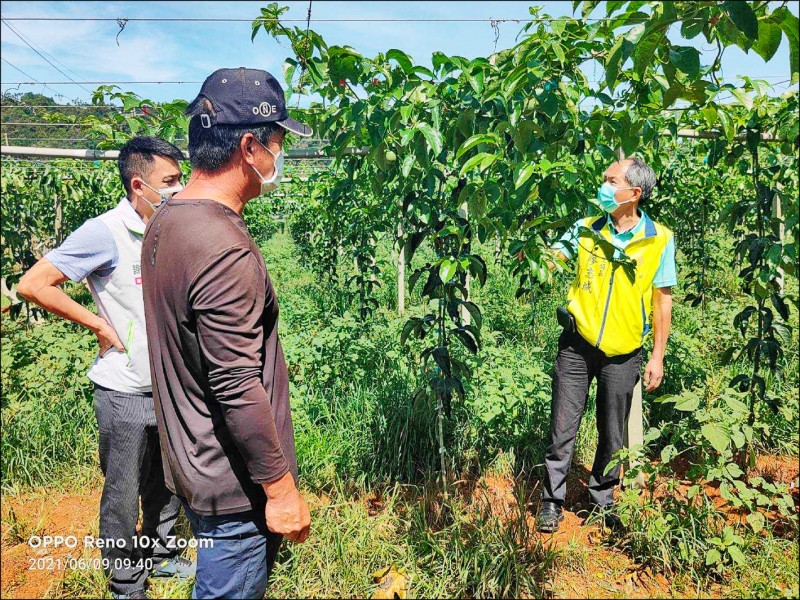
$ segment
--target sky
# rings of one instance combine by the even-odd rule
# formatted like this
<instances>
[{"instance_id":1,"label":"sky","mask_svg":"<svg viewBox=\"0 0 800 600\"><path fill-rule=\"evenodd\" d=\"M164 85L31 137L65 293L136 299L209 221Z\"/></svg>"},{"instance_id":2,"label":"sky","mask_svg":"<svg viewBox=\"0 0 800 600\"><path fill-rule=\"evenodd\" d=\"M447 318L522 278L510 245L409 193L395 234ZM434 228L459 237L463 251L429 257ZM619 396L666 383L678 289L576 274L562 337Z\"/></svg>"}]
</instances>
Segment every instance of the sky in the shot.
<instances>
[{"instance_id":1,"label":"sky","mask_svg":"<svg viewBox=\"0 0 800 600\"><path fill-rule=\"evenodd\" d=\"M228 18L247 19L242 22L129 22L116 39L120 28L115 21L9 21L2 26L0 74L2 92L31 91L53 96L55 92L62 94L58 102L88 102L96 85L10 85L17 82L56 82L69 80L28 46L7 25L11 26L67 75L76 81L162 81L187 83L119 84L122 89L156 101L194 98L203 79L218 68L245 66L269 70L282 82L281 69L283 59L292 52L262 33L251 43L251 20L259 15L264 2L114 2L49 2L1 1L2 19L17 17L190 18ZM383 19L413 18L528 19L530 5L544 6L543 13L552 16L572 16L572 2L451 2L339 2L316 0L312 1L312 27L330 44L349 45L368 57L395 47L409 53L418 63L429 65L434 50L468 57L487 56L495 50L495 31L489 22L314 22L313 18L324 19L368 18ZM723 60L723 77L728 81L744 75L776 83L775 93L786 91L789 78L789 48L785 36L775 57L767 64L754 52L747 54L735 47L727 48ZM523 24L512 22L499 22L497 50L512 46ZM281 2L291 8L285 18L306 19L309 1ZM710 63L717 49L705 45L702 36L695 40L703 53L703 63ZM797 14L797 4L791 3L791 10Z\"/></svg>"}]
</instances>

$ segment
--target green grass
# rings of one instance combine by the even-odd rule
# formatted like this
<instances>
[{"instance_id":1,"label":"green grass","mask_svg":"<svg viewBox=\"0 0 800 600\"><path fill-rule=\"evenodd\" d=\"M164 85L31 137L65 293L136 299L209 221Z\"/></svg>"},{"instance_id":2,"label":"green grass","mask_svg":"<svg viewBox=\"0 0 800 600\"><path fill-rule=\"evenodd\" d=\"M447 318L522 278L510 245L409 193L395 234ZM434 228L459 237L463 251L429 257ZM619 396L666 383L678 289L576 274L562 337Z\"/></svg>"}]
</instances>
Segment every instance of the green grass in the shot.
<instances>
[{"instance_id":1,"label":"green grass","mask_svg":"<svg viewBox=\"0 0 800 600\"><path fill-rule=\"evenodd\" d=\"M97 428L93 409L90 383L85 376L94 354L95 336L70 323L54 320L29 328L8 319L3 319L2 336L2 452L3 490L58 484L65 481L79 483L91 480L97 452Z\"/></svg>"},{"instance_id":2,"label":"green grass","mask_svg":"<svg viewBox=\"0 0 800 600\"><path fill-rule=\"evenodd\" d=\"M350 485L338 484L329 495L312 503L312 534L303 545L283 544L270 584L267 598L330 597L370 597L376 587L372 574L392 565L406 576L408 597L540 597L552 574L557 552L545 548L530 536L523 509L502 520L490 512L487 506L456 494L445 500L436 484L409 487L397 485L369 496L349 494ZM47 597L58 598L108 597L106 579L101 571L90 569L66 570L50 589ZM170 598L188 598L192 584L166 580L150 580L151 597ZM93 556L87 550L82 557Z\"/></svg>"},{"instance_id":3,"label":"green grass","mask_svg":"<svg viewBox=\"0 0 800 600\"><path fill-rule=\"evenodd\" d=\"M313 534L305 545L284 547L269 591L270 597L369 596L375 587L371 573L394 564L405 573L414 596L542 596L561 565L574 569L587 563L585 549L570 547L562 557L536 544L524 517L531 490L517 489L517 513L499 518L476 497L451 486L451 496L446 501L436 480L439 467L434 408L429 404L408 402L418 382L416 344L402 347L397 340L406 317L425 312L418 295L408 294L406 316L395 314L396 273L388 244L379 246L378 263L384 265L379 309L367 323L360 323L346 291L319 278L306 266L288 235L276 234L262 248L281 305L280 333L289 368L298 460L303 489L312 494ZM562 275L551 290L538 290L534 297L515 298L516 285L504 265L490 262L487 287L473 287L473 296L484 312L484 346L476 358L468 358L475 374L467 386L467 401L454 403L454 418L446 420L446 458L451 479L472 482L496 468L531 487L538 485L549 423L550 377L559 332L554 310L563 300L570 277ZM29 328L2 318L2 448L3 494L14 494L41 487L98 485L97 438L90 386L84 375L94 355L94 336L56 318ZM691 387L711 396L745 365L719 365L717 356L740 336L730 325L742 299L732 295L695 309L676 302L664 388L645 397L645 412L651 423L677 418L667 405L652 403L658 396ZM785 582L798 575L796 541L750 536L745 550L752 567L727 574L736 593L772 596L793 588ZM639 562L680 570L680 536L696 535L700 543L711 533L678 521L663 529L662 514L637 514L640 536L619 545ZM787 352L784 377L769 380L770 389L783 400L782 411L771 416L769 433L760 440L760 450L797 455L797 350ZM68 572L50 588L54 597L92 597L106 594L102 572ZM591 465L597 437L592 398L578 435L576 460ZM155 592L162 597L186 597L187 585L159 581ZM6 516L18 537L37 525ZM779 565L786 579L768 579L770 560ZM720 288L730 291L730 274L719 273ZM352 268L352 262L342 261L341 274Z\"/></svg>"},{"instance_id":4,"label":"green grass","mask_svg":"<svg viewBox=\"0 0 800 600\"><path fill-rule=\"evenodd\" d=\"M754 539L747 553L748 565L735 568L730 575L728 596L746 598L800 598L800 590L798 586L798 565L800 561L800 548L796 539L781 539L768 534Z\"/></svg>"}]
</instances>

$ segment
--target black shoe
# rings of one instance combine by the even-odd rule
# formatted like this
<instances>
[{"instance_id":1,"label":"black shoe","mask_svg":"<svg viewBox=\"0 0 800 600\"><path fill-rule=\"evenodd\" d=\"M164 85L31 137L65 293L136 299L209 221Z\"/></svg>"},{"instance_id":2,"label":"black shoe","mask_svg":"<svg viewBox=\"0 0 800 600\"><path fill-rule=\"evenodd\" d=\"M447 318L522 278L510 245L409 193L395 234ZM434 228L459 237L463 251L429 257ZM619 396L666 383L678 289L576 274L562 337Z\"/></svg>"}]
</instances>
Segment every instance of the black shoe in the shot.
<instances>
[{"instance_id":1,"label":"black shoe","mask_svg":"<svg viewBox=\"0 0 800 600\"><path fill-rule=\"evenodd\" d=\"M557 531L559 527L559 523L564 520L561 506L554 502L546 501L542 503L537 519L538 530L545 533L553 533Z\"/></svg>"}]
</instances>

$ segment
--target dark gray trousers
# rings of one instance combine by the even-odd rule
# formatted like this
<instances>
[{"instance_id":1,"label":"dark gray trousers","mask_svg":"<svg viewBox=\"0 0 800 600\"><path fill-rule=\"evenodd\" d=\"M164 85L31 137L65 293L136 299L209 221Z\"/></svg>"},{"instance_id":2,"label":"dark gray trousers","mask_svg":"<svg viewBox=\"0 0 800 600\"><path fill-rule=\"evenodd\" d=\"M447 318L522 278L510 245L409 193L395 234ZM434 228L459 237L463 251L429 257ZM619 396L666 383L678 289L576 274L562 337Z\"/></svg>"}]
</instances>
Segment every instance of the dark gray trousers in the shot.
<instances>
[{"instance_id":1,"label":"dark gray trousers","mask_svg":"<svg viewBox=\"0 0 800 600\"><path fill-rule=\"evenodd\" d=\"M566 494L566 481L573 457L576 437L586 405L591 381L597 379L596 411L597 415L598 444L589 482L589 491L592 501L603 508L613 503L613 490L619 483L619 466L604 474L613 454L623 447L625 423L629 413L634 388L639 379L642 359L641 348L629 354L609 357L586 341L577 333L563 332L559 339L553 386L550 437L545 457L545 476L542 500L563 504Z\"/></svg>"},{"instance_id":2,"label":"dark gray trousers","mask_svg":"<svg viewBox=\"0 0 800 600\"><path fill-rule=\"evenodd\" d=\"M105 477L100 506L100 521L99 538L110 541L110 547L100 549L102 557L108 560L109 589L114 593L124 594L143 589L148 573L148 558L155 565L159 561L177 555L174 543L170 545L170 537L175 535L174 527L180 508L180 500L167 489L164 482L162 460L152 395L119 392L95 385L94 394L94 406L99 428L99 451L101 468ZM139 497L142 503L142 522L141 535L137 536L136 527L139 517Z\"/></svg>"}]
</instances>

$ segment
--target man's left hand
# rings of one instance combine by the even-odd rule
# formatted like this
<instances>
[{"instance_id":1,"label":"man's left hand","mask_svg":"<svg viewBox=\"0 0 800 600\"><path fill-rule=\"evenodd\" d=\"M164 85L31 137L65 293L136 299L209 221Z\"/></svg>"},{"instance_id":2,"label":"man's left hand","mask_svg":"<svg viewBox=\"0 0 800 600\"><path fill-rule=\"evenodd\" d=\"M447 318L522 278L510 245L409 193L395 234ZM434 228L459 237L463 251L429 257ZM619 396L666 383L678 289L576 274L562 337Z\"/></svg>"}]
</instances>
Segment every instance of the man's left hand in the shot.
<instances>
[{"instance_id":1,"label":"man's left hand","mask_svg":"<svg viewBox=\"0 0 800 600\"><path fill-rule=\"evenodd\" d=\"M644 375L644 382L646 391L651 392L658 388L661 384L663 379L663 360L654 357L649 360L645 368Z\"/></svg>"}]
</instances>

